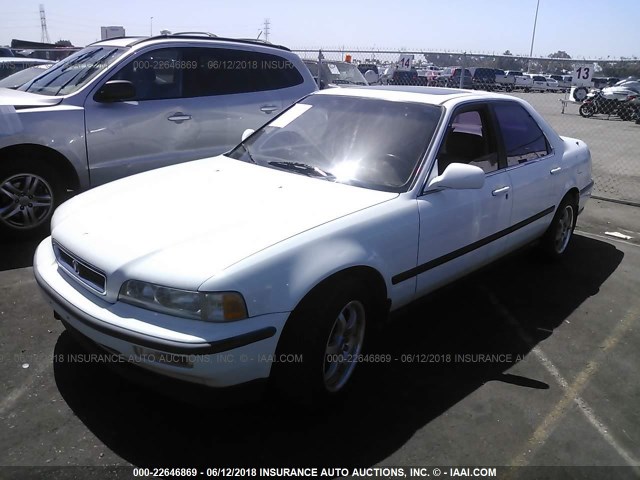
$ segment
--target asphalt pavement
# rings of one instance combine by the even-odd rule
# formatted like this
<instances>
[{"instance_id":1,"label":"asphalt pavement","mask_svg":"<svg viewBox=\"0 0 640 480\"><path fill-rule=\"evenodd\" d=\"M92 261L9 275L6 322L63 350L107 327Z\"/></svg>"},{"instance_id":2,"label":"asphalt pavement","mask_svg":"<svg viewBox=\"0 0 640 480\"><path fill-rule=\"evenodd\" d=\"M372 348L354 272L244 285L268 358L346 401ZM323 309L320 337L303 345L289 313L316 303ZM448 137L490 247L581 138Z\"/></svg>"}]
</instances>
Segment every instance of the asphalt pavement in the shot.
<instances>
[{"instance_id":1,"label":"asphalt pavement","mask_svg":"<svg viewBox=\"0 0 640 480\"><path fill-rule=\"evenodd\" d=\"M593 200L581 217L568 256L558 263L543 262L535 250L520 252L405 309L369 341L369 352L388 355L392 361L362 364L346 401L325 411L311 412L256 396L238 404L201 406L185 403L124 379L101 363L78 361L83 351L40 298L30 263L37 242L4 243L0 251L0 420L0 466L214 466L241 467L274 465L359 467L376 465L635 466L637 470L623 470L629 479L640 475L640 378L637 367L640 362L640 246L640 209ZM0 470L0 477L26 478L25 470ZM624 231L631 239L623 241L605 234L609 231Z\"/></svg>"}]
</instances>

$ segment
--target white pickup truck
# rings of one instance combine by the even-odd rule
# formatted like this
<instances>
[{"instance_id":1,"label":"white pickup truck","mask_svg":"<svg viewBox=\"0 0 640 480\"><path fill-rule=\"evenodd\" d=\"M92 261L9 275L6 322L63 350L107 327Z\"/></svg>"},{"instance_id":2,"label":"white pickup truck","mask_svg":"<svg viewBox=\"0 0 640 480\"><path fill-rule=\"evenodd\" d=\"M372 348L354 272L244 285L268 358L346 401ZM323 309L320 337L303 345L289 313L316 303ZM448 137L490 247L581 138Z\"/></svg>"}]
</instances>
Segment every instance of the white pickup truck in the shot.
<instances>
[{"instance_id":1,"label":"white pickup truck","mask_svg":"<svg viewBox=\"0 0 640 480\"><path fill-rule=\"evenodd\" d=\"M526 92L530 91L533 84L532 80L529 76L524 74L520 71L509 70L505 72L505 77L503 81L505 86L505 90L510 91L518 89L523 90Z\"/></svg>"}]
</instances>

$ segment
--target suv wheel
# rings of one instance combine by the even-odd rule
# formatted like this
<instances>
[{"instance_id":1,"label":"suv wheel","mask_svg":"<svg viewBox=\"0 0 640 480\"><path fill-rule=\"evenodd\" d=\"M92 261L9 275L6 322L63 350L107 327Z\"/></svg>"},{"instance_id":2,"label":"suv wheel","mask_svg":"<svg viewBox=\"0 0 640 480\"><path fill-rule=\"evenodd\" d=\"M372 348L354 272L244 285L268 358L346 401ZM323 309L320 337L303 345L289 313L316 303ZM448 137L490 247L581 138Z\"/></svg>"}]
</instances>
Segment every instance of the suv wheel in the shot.
<instances>
[{"instance_id":1,"label":"suv wheel","mask_svg":"<svg viewBox=\"0 0 640 480\"><path fill-rule=\"evenodd\" d=\"M48 231L50 219L56 207L62 202L64 190L58 173L49 165L22 156L8 160L0 161L0 231L8 236L21 238L39 235Z\"/></svg>"}]
</instances>

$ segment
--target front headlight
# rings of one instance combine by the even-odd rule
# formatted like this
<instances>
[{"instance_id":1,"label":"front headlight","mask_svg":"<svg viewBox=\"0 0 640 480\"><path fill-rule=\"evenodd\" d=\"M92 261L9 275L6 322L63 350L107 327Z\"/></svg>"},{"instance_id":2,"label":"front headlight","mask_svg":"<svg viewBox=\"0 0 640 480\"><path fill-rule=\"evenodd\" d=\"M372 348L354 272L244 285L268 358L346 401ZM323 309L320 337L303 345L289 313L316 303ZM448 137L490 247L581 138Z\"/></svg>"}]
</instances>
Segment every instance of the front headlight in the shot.
<instances>
[{"instance_id":1,"label":"front headlight","mask_svg":"<svg viewBox=\"0 0 640 480\"><path fill-rule=\"evenodd\" d=\"M199 292L176 289L157 285L137 280L128 280L122 286L118 297L120 301L161 313L210 322L224 322L244 319L248 317L245 301L241 294L234 292Z\"/></svg>"}]
</instances>

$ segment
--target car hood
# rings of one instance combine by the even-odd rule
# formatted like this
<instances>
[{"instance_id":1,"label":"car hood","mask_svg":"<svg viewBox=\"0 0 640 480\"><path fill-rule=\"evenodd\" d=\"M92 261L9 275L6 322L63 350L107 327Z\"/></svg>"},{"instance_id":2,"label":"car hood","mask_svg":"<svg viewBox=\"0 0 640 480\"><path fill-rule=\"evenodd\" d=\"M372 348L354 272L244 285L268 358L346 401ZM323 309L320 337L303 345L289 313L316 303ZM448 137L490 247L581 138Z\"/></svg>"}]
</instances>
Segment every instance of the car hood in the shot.
<instances>
[{"instance_id":1,"label":"car hood","mask_svg":"<svg viewBox=\"0 0 640 480\"><path fill-rule=\"evenodd\" d=\"M57 210L52 221L52 239L81 259L107 274L107 299L115 299L122 281L133 278L186 289L196 289L206 280L246 257L295 235L354 212L394 198L399 194L364 189L259 166L220 156L164 168L129 177L91 190L68 201Z\"/></svg>"},{"instance_id":2,"label":"car hood","mask_svg":"<svg viewBox=\"0 0 640 480\"><path fill-rule=\"evenodd\" d=\"M5 88L0 88L0 105L6 106L9 105L18 108L54 106L58 104L62 101L62 97L49 96Z\"/></svg>"}]
</instances>

